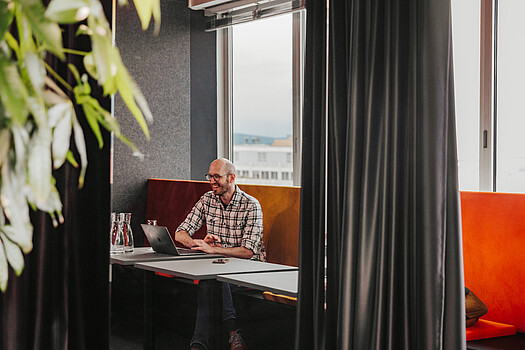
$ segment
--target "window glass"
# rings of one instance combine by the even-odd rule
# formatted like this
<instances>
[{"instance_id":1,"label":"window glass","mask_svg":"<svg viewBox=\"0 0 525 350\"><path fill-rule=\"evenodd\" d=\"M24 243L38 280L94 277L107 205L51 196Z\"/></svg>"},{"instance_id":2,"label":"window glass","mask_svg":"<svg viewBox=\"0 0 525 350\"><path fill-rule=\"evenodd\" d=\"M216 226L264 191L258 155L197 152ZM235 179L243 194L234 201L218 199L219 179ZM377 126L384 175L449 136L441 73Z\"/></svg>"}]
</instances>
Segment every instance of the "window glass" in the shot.
<instances>
[{"instance_id":1,"label":"window glass","mask_svg":"<svg viewBox=\"0 0 525 350\"><path fill-rule=\"evenodd\" d=\"M496 124L497 137L496 160L497 173L496 178L496 190L504 192L525 192L525 118L522 104L525 97L525 87L523 83L525 79L525 46L522 41L525 36L525 23L522 18L525 11L525 1L519 0L500 0L498 10L497 55L497 65L496 69L497 79Z\"/></svg>"},{"instance_id":2,"label":"window glass","mask_svg":"<svg viewBox=\"0 0 525 350\"><path fill-rule=\"evenodd\" d=\"M280 178L272 174L293 172L292 151L293 102L292 79L292 14L287 14L238 25L232 26L233 68L233 160L238 170L237 183L292 185L292 175Z\"/></svg>"},{"instance_id":3,"label":"window glass","mask_svg":"<svg viewBox=\"0 0 525 350\"><path fill-rule=\"evenodd\" d=\"M479 190L479 151L480 143L479 139L480 129L479 97L480 91L480 0L452 0L452 19L454 72L456 119L459 173L459 184L461 190Z\"/></svg>"}]
</instances>

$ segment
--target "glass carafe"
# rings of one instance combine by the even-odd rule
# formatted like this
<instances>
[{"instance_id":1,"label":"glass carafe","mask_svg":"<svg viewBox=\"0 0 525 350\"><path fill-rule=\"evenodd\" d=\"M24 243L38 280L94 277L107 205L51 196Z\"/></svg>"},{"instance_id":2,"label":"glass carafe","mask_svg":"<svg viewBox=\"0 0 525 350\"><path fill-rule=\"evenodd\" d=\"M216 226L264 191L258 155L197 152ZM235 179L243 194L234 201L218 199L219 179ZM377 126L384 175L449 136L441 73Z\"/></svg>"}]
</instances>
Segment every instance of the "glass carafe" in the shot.
<instances>
[{"instance_id":1,"label":"glass carafe","mask_svg":"<svg viewBox=\"0 0 525 350\"><path fill-rule=\"evenodd\" d=\"M134 249L134 243L132 230L131 225L131 213L122 213L120 214L121 218L121 226L124 239L124 252L132 252Z\"/></svg>"},{"instance_id":2,"label":"glass carafe","mask_svg":"<svg viewBox=\"0 0 525 350\"><path fill-rule=\"evenodd\" d=\"M110 243L110 254L120 254L124 252L124 239L123 232L121 226L121 216L113 212L111 215Z\"/></svg>"}]
</instances>

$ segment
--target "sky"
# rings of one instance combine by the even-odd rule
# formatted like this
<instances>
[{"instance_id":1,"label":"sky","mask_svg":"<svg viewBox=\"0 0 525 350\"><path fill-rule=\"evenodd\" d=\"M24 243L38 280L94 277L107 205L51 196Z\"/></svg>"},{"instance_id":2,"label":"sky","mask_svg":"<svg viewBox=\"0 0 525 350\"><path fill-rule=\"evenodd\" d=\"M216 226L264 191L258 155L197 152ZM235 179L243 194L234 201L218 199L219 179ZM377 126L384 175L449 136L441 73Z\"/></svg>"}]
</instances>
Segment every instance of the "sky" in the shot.
<instances>
[{"instance_id":1,"label":"sky","mask_svg":"<svg viewBox=\"0 0 525 350\"><path fill-rule=\"evenodd\" d=\"M233 26L233 103L234 133L243 133L274 137L285 137L292 134L292 14L287 14Z\"/></svg>"}]
</instances>

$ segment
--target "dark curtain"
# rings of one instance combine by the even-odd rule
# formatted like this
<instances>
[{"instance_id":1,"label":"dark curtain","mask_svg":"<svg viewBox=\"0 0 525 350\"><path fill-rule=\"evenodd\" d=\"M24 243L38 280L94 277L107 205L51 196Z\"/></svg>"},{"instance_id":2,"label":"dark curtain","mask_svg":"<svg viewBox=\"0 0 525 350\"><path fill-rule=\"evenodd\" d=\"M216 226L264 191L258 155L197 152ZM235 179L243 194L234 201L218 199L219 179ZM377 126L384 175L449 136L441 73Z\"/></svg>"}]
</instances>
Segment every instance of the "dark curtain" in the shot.
<instances>
[{"instance_id":1,"label":"dark curtain","mask_svg":"<svg viewBox=\"0 0 525 350\"><path fill-rule=\"evenodd\" d=\"M299 302L296 349L465 349L465 339L462 252L455 132L450 3L442 0L410 1L331 0L329 4L328 66L311 54L322 55L326 22L323 5L310 0L307 6L307 49L305 86L303 167L301 221ZM322 166L324 153L308 149L314 146L320 149L325 137L320 110L311 107L323 105L324 78L316 72L328 68L327 159L326 171ZM325 171L326 177L326 288L323 296L324 243L323 218L323 183Z\"/></svg>"},{"instance_id":2,"label":"dark curtain","mask_svg":"<svg viewBox=\"0 0 525 350\"><path fill-rule=\"evenodd\" d=\"M78 190L78 170L67 164L54 173L63 204L64 224L54 228L48 215L41 212L34 212L31 216L34 231L32 252L25 256L25 269L18 278L11 268L7 291L0 295L0 348L8 350L15 349L109 349L109 245L108 236L110 205L109 160L110 139L108 133L104 133L105 147L99 151L96 139L85 122L83 123L89 162L84 189ZM64 27L64 46L80 50L89 50L89 39L75 36L76 27ZM57 71L64 73L68 62L80 63L81 57L69 56L69 62L48 61ZM102 91L93 85L95 97L102 97ZM109 109L109 98L103 98L102 105ZM105 9L111 9L109 1L104 1ZM68 75L68 81L71 85L75 79ZM85 120L77 109L81 122Z\"/></svg>"},{"instance_id":3,"label":"dark curtain","mask_svg":"<svg viewBox=\"0 0 525 350\"><path fill-rule=\"evenodd\" d=\"M297 311L296 342L296 349L321 349L324 336L324 280L325 204L325 189L326 117L326 19L326 7L324 1L306 1L307 18L306 25L306 35L307 39L305 61L302 148L300 221L299 252L299 294Z\"/></svg>"}]
</instances>

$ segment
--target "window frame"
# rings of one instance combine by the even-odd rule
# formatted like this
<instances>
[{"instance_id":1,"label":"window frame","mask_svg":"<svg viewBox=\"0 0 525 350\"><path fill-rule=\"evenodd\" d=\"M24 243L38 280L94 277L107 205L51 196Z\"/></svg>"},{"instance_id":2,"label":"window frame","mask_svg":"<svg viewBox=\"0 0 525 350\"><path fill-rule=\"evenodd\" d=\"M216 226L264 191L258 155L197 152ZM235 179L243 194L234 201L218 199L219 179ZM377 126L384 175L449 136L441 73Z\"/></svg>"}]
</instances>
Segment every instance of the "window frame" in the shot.
<instances>
[{"instance_id":1,"label":"window frame","mask_svg":"<svg viewBox=\"0 0 525 350\"><path fill-rule=\"evenodd\" d=\"M233 34L231 26L216 30L217 50L217 157L222 158L232 159L233 151ZM305 10L300 10L292 13L292 118L293 156L293 172L292 178L294 186L300 186L301 172L302 144L301 140L302 128L304 65L306 14Z\"/></svg>"},{"instance_id":2,"label":"window frame","mask_svg":"<svg viewBox=\"0 0 525 350\"><path fill-rule=\"evenodd\" d=\"M478 191L495 192L499 192L497 186L498 158L497 160L498 142L497 136L498 114L498 73L498 12L499 0L480 0L480 86L480 103L479 172L479 186Z\"/></svg>"}]
</instances>

